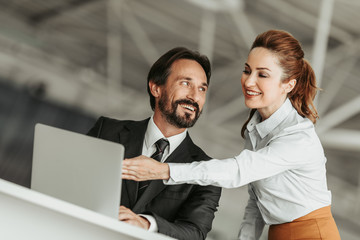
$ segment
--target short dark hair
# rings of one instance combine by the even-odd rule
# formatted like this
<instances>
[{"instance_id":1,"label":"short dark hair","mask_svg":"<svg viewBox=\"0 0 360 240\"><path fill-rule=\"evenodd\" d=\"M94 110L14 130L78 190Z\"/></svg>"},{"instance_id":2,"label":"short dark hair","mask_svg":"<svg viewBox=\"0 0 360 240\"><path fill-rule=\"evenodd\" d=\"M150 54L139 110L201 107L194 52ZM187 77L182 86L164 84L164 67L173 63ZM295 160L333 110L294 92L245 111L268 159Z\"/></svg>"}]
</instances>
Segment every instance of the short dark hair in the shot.
<instances>
[{"instance_id":1,"label":"short dark hair","mask_svg":"<svg viewBox=\"0 0 360 240\"><path fill-rule=\"evenodd\" d=\"M151 93L149 86L150 81L154 82L158 86L165 84L169 75L170 75L171 69L172 64L177 60L182 59L186 59L193 60L197 62L201 65L205 72L207 79L207 83L209 86L211 74L211 67L209 59L205 55L201 55L199 52L190 50L184 47L177 47L170 50L161 56L152 66L148 74L147 81L147 90L150 97L150 104L153 111L155 108L155 97Z\"/></svg>"}]
</instances>

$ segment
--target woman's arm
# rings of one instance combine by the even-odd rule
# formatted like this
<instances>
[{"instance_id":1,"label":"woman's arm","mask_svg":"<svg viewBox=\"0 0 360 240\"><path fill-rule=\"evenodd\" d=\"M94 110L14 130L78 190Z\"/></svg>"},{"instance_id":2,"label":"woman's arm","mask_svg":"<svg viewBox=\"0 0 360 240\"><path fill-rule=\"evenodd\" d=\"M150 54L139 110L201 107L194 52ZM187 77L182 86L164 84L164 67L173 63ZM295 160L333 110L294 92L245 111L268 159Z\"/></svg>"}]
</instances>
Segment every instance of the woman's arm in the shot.
<instances>
[{"instance_id":1,"label":"woman's arm","mask_svg":"<svg viewBox=\"0 0 360 240\"><path fill-rule=\"evenodd\" d=\"M215 159L207 161L197 161L190 163L161 163L145 156L140 156L133 158L124 160L123 163L122 178L125 179L138 181L153 180L157 179L164 180L166 184L172 185L188 183L202 185L210 185L231 188L239 186L238 180L240 175L238 165L235 158L220 160Z\"/></svg>"},{"instance_id":2,"label":"woman's arm","mask_svg":"<svg viewBox=\"0 0 360 240\"><path fill-rule=\"evenodd\" d=\"M227 188L234 188L242 186L255 181L273 176L290 169L294 169L306 165L314 163L314 161L324 161L324 158L321 146L320 147L312 141L307 141L302 135L294 134L289 134L271 141L269 145L257 151L243 150L239 155L231 158L220 160L214 159L207 161L197 161L190 163L161 163L143 156L125 160L123 164L123 178L138 181L151 180L158 179L165 180L165 184L171 185L189 183L187 184L210 185Z\"/></svg>"}]
</instances>

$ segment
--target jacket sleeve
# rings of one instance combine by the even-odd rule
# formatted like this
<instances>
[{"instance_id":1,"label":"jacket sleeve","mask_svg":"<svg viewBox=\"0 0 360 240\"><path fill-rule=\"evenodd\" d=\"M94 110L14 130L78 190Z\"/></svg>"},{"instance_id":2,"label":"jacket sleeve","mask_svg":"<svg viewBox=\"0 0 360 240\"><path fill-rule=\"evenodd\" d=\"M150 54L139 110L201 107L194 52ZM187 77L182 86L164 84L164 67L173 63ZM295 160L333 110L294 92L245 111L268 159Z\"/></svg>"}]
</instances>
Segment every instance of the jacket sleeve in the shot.
<instances>
[{"instance_id":1,"label":"jacket sleeve","mask_svg":"<svg viewBox=\"0 0 360 240\"><path fill-rule=\"evenodd\" d=\"M177 215L174 221L169 221L153 213L152 214L156 219L158 227L158 232L179 239L190 239L194 240L199 239L205 239L208 233L211 229L212 223L215 216L214 215L217 210L222 188L210 186L194 186L190 195L177 212Z\"/></svg>"}]
</instances>

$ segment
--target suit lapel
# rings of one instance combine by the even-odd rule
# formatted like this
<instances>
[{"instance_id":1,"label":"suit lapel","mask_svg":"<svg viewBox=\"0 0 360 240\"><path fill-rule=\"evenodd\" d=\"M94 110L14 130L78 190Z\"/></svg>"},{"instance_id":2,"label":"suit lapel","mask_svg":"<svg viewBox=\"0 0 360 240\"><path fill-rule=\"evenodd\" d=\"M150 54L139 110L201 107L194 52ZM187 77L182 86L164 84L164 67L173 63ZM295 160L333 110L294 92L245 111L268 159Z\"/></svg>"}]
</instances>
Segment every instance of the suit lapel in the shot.
<instances>
[{"instance_id":1,"label":"suit lapel","mask_svg":"<svg viewBox=\"0 0 360 240\"><path fill-rule=\"evenodd\" d=\"M188 134L184 140L174 151L166 160L166 162L172 162L183 163L192 162L192 147L194 146ZM133 209L134 212L141 212L141 209L153 199L162 191L166 188L166 185L164 185L162 180L152 180L149 185L141 197L136 203Z\"/></svg>"},{"instance_id":2,"label":"suit lapel","mask_svg":"<svg viewBox=\"0 0 360 240\"><path fill-rule=\"evenodd\" d=\"M194 153L193 148L194 148L194 144L191 139L188 133L185 139L183 141L174 151L166 160L167 164L168 162L181 163L188 163L193 161L194 156L196 156L196 153Z\"/></svg>"},{"instance_id":3,"label":"suit lapel","mask_svg":"<svg viewBox=\"0 0 360 240\"><path fill-rule=\"evenodd\" d=\"M138 156L142 154L142 148L145 132L147 127L148 119L145 120L138 122L131 122L124 126L123 130L119 134L119 142L123 144L125 148L125 153L124 158L132 158ZM129 200L129 207L132 208L135 204L137 196L138 186L138 182L129 180L123 180L123 182L126 186L126 189Z\"/></svg>"}]
</instances>

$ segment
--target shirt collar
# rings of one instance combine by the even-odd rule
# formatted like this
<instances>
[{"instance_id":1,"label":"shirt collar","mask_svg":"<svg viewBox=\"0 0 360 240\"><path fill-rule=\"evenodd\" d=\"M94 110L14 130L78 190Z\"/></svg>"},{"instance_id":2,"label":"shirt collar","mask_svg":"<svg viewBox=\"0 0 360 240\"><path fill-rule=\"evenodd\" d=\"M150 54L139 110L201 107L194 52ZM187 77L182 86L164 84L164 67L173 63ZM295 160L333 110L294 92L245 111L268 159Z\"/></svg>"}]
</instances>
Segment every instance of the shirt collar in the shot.
<instances>
[{"instance_id":1,"label":"shirt collar","mask_svg":"<svg viewBox=\"0 0 360 240\"><path fill-rule=\"evenodd\" d=\"M250 132L252 132L257 124L261 122L261 117L259 113L257 112L259 111L256 111L250 120L247 125L247 130Z\"/></svg>"},{"instance_id":2,"label":"shirt collar","mask_svg":"<svg viewBox=\"0 0 360 240\"><path fill-rule=\"evenodd\" d=\"M153 116L151 116L150 120L149 120L147 129L145 135L145 144L147 149L151 147L157 141L162 138L167 139L169 142L169 154L171 154L181 143L186 137L187 131L187 129L181 133L167 138L165 137L155 123L154 124Z\"/></svg>"},{"instance_id":3,"label":"shirt collar","mask_svg":"<svg viewBox=\"0 0 360 240\"><path fill-rule=\"evenodd\" d=\"M249 122L247 128L249 132L256 128L256 129L262 139L266 136L273 130L286 118L293 108L291 103L289 99L287 97L285 101L280 108L276 111L267 119L261 122L261 117L260 115L257 111Z\"/></svg>"}]
</instances>

